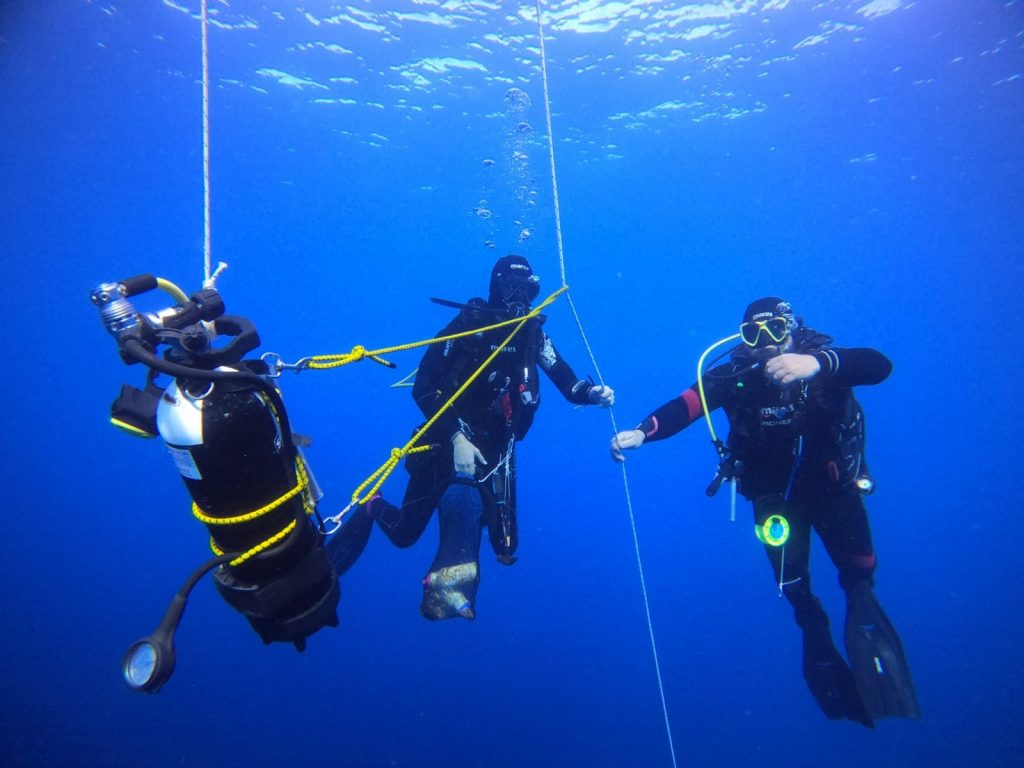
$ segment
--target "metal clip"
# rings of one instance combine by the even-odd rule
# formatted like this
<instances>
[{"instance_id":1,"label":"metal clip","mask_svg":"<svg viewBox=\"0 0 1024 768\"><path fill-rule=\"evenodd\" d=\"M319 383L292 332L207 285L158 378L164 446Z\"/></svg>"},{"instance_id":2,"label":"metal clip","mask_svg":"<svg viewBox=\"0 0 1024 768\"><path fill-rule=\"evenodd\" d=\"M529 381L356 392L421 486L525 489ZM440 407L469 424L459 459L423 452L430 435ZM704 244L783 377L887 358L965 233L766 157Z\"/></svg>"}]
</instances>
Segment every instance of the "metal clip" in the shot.
<instances>
[{"instance_id":1,"label":"metal clip","mask_svg":"<svg viewBox=\"0 0 1024 768\"><path fill-rule=\"evenodd\" d=\"M279 354L272 352L267 352L262 354L260 359L268 366L268 372L266 375L273 379L279 377L284 370L293 370L297 373L309 367L312 357L306 357L302 358L295 363L287 363L282 360Z\"/></svg>"},{"instance_id":2,"label":"metal clip","mask_svg":"<svg viewBox=\"0 0 1024 768\"><path fill-rule=\"evenodd\" d=\"M351 502L337 514L322 519L321 531L325 536L329 536L335 533L342 527L344 517L356 506L356 502Z\"/></svg>"}]
</instances>

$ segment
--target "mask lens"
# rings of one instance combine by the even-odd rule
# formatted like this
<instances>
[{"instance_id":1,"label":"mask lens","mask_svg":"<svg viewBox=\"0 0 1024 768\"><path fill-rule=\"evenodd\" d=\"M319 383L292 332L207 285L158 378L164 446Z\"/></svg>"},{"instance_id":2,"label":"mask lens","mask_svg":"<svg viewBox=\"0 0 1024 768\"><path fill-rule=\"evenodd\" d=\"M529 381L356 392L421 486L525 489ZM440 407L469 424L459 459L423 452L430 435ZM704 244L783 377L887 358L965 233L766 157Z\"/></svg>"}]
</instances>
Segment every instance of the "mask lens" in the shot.
<instances>
[{"instance_id":1,"label":"mask lens","mask_svg":"<svg viewBox=\"0 0 1024 768\"><path fill-rule=\"evenodd\" d=\"M740 327L740 331L743 342L747 345L753 347L757 345L758 338L760 335L761 328L759 324L755 322L743 322Z\"/></svg>"},{"instance_id":2,"label":"mask lens","mask_svg":"<svg viewBox=\"0 0 1024 768\"><path fill-rule=\"evenodd\" d=\"M519 276L511 276L502 280L501 287L502 300L506 303L530 304L540 292L539 278L532 276L526 278Z\"/></svg>"},{"instance_id":3,"label":"mask lens","mask_svg":"<svg viewBox=\"0 0 1024 768\"><path fill-rule=\"evenodd\" d=\"M528 301L530 304L536 299L539 294L540 288L540 280L538 276L533 275L529 278L526 290Z\"/></svg>"},{"instance_id":4,"label":"mask lens","mask_svg":"<svg viewBox=\"0 0 1024 768\"><path fill-rule=\"evenodd\" d=\"M788 334L788 324L785 318L781 317L775 317L765 322L764 327L770 337L777 343L782 342Z\"/></svg>"}]
</instances>

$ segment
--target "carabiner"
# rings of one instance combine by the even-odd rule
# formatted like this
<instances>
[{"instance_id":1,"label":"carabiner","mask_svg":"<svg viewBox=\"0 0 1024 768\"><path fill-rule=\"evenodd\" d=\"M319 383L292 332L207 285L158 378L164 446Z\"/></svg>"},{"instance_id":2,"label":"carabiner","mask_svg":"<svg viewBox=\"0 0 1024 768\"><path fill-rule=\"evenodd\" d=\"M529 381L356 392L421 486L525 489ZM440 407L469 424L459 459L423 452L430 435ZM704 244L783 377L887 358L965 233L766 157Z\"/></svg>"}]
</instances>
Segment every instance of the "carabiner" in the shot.
<instances>
[{"instance_id":1,"label":"carabiner","mask_svg":"<svg viewBox=\"0 0 1024 768\"><path fill-rule=\"evenodd\" d=\"M343 526L343 517L347 514L354 508L356 502L350 502L347 506L338 513L334 515L323 518L320 530L325 536L329 536L337 532ZM327 524L331 523L333 527L328 528Z\"/></svg>"},{"instance_id":2,"label":"carabiner","mask_svg":"<svg viewBox=\"0 0 1024 768\"><path fill-rule=\"evenodd\" d=\"M260 359L267 365L269 370L266 375L273 379L279 377L284 370L293 370L297 373L309 367L312 357L306 357L302 358L295 363L287 363L282 360L279 354L272 352L266 352L261 355Z\"/></svg>"}]
</instances>

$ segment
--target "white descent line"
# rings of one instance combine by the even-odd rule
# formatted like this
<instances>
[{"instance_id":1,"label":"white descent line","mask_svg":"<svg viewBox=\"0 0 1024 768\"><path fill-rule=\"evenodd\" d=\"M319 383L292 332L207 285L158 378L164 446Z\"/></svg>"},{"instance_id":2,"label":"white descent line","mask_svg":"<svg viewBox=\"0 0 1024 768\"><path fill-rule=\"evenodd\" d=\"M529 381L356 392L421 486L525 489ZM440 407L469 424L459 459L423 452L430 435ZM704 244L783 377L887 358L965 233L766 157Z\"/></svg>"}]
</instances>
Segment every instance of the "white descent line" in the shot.
<instances>
[{"instance_id":1,"label":"white descent line","mask_svg":"<svg viewBox=\"0 0 1024 768\"><path fill-rule=\"evenodd\" d=\"M632 533L648 630L652 651L668 743L673 767L677 768L677 763L665 695L643 566L625 463L621 465L626 502ZM563 288L567 285L559 200L556 171L544 32L540 0L535 0L540 50L545 112L553 195L557 247ZM567 293L567 300L581 336L599 381L604 386L604 382L595 356L587 338L571 295ZM614 435L618 430L613 411L608 408Z\"/></svg>"},{"instance_id":2,"label":"white descent line","mask_svg":"<svg viewBox=\"0 0 1024 768\"><path fill-rule=\"evenodd\" d=\"M204 192L204 286L210 282L211 278L212 261L211 257L210 176L209 115L209 69L207 0L202 0L201 5L202 72L203 170Z\"/></svg>"}]
</instances>

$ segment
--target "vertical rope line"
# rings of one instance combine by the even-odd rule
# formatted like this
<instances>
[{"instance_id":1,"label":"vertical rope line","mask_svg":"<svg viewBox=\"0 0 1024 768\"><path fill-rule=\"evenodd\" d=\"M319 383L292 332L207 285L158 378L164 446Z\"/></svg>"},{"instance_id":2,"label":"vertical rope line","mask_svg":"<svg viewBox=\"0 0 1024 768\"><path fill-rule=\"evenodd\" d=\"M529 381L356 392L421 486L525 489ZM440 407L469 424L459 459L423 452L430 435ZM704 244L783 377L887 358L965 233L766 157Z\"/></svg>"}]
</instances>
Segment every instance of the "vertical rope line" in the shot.
<instances>
[{"instance_id":1,"label":"vertical rope line","mask_svg":"<svg viewBox=\"0 0 1024 768\"><path fill-rule=\"evenodd\" d=\"M626 502L632 534L648 631L666 732L673 768L677 768L677 763L652 619L635 518L625 463L621 463L621 468ZM554 137L552 125L545 41L540 0L535 0L538 34L540 44L543 90L553 196L556 236L562 286L567 287L566 272L554 149ZM588 340L571 294L567 292L566 296L576 324L599 381L604 386L604 380L591 346ZM608 408L614 435L618 432L613 410Z\"/></svg>"},{"instance_id":2,"label":"vertical rope line","mask_svg":"<svg viewBox=\"0 0 1024 768\"><path fill-rule=\"evenodd\" d=\"M546 125L548 138L550 170L552 181L556 239L560 268L561 284L564 288L567 284L559 200L556 172L548 81L545 41L541 13L540 0L536 0L536 9L539 40L540 44L542 77Z\"/></svg>"},{"instance_id":3,"label":"vertical rope line","mask_svg":"<svg viewBox=\"0 0 1024 768\"><path fill-rule=\"evenodd\" d=\"M202 75L202 115L203 155L204 207L204 286L210 281L212 262L211 258L210 173L209 116L209 66L207 0L201 0Z\"/></svg>"}]
</instances>

